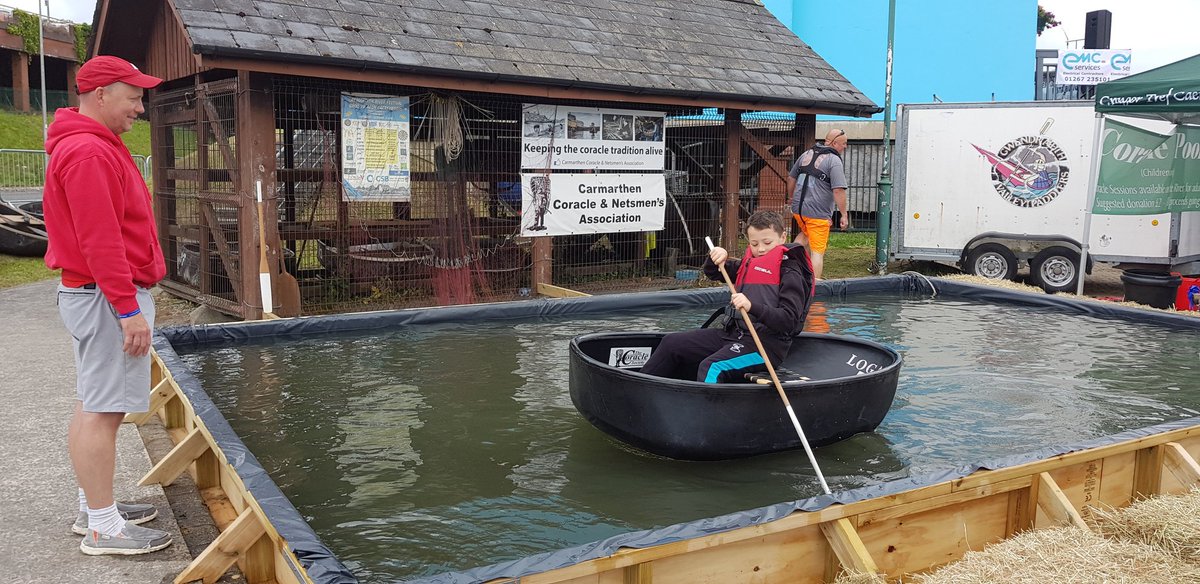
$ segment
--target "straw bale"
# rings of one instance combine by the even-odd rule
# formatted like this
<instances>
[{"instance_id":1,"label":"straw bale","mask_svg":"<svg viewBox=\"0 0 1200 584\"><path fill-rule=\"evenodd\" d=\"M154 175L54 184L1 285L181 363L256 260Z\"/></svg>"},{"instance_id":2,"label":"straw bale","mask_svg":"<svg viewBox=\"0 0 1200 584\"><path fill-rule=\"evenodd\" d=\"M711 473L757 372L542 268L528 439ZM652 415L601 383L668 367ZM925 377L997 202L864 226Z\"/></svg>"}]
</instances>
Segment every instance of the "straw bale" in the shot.
<instances>
[{"instance_id":1,"label":"straw bale","mask_svg":"<svg viewBox=\"0 0 1200 584\"><path fill-rule=\"evenodd\" d=\"M1110 540L1151 545L1181 560L1200 565L1200 489L1193 489L1189 493L1176 495L1160 495L1138 501L1127 507L1119 509L1105 508L1090 508L1087 519L1095 531Z\"/></svg>"},{"instance_id":2,"label":"straw bale","mask_svg":"<svg viewBox=\"0 0 1200 584\"><path fill-rule=\"evenodd\" d=\"M988 584L999 582L1010 584L1043 584L1049 582L1060 584L1177 584L1187 582L1200 582L1200 567L1186 563L1154 547L1145 544L1110 541L1089 531L1073 527L1064 527L1030 531L988 547L982 551L968 553L959 561L942 567L932 573L906 577L904 581L919 584Z\"/></svg>"}]
</instances>

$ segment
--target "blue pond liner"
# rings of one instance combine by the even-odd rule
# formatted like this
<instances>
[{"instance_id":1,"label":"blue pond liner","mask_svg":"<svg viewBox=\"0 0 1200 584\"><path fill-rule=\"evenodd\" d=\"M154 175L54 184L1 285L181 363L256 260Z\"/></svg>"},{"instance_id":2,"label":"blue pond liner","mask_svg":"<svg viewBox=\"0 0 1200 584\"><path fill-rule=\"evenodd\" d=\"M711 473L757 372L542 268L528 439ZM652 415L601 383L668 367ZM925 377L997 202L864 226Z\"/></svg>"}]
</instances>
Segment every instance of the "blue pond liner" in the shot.
<instances>
[{"instance_id":1,"label":"blue pond liner","mask_svg":"<svg viewBox=\"0 0 1200 584\"><path fill-rule=\"evenodd\" d=\"M695 290L606 295L581 298L524 301L425 309L417 309L161 329L154 333L154 347L173 377L264 512L316 584L345 584L359 582L347 567L323 543L237 435L175 351L203 347L411 326L630 312L663 308L706 307L721 304L729 295L723 287ZM893 494L966 476L978 470L1005 468L1060 455L1200 424L1198 416L1071 444L1049 446L1035 451L963 465L953 469L825 495L752 509L656 529L625 533L591 543L477 568L408 581L425 584L457 584L526 576L610 555L622 548L643 548L699 537L777 520L797 511L816 511L834 504L844 504ZM1048 295L971 284L907 274L889 276L818 282L817 298L845 298L852 295L878 293L947 295L972 301L1010 303L1072 313L1150 323L1200 331L1200 318Z\"/></svg>"}]
</instances>

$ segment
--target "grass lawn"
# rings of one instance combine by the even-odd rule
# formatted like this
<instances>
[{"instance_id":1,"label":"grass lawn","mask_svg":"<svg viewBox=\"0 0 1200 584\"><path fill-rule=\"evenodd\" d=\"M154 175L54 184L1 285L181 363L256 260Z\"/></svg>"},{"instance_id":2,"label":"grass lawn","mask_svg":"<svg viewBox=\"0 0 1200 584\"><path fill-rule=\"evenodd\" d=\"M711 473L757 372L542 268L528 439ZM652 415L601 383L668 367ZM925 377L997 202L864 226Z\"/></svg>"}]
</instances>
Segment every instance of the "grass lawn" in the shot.
<instances>
[{"instance_id":1,"label":"grass lawn","mask_svg":"<svg viewBox=\"0 0 1200 584\"><path fill-rule=\"evenodd\" d=\"M871 275L870 267L875 258L875 232L843 232L833 231L830 235L830 239L825 258L823 278L832 279L858 277Z\"/></svg>"},{"instance_id":2,"label":"grass lawn","mask_svg":"<svg viewBox=\"0 0 1200 584\"><path fill-rule=\"evenodd\" d=\"M29 258L23 257L17 257L0 254L0 289L3 289L51 278L56 276L58 272L47 269L42 258L38 257Z\"/></svg>"},{"instance_id":3,"label":"grass lawn","mask_svg":"<svg viewBox=\"0 0 1200 584\"><path fill-rule=\"evenodd\" d=\"M22 113L0 110L0 149L43 150L42 127L41 113ZM146 156L151 154L149 121L138 120L131 131L121 135L132 154ZM53 112L49 112L48 122L53 122Z\"/></svg>"}]
</instances>

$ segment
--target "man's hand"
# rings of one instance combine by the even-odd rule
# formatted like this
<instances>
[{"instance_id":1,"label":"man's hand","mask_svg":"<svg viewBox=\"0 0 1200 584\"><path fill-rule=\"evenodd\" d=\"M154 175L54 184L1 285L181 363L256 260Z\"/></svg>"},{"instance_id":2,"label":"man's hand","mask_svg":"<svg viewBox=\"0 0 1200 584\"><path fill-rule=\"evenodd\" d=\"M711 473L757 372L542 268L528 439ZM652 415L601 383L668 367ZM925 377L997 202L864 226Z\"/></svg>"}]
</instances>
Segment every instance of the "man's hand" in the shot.
<instances>
[{"instance_id":1,"label":"man's hand","mask_svg":"<svg viewBox=\"0 0 1200 584\"><path fill-rule=\"evenodd\" d=\"M839 226L843 231L848 229L849 225L848 213L843 212L840 216Z\"/></svg>"},{"instance_id":2,"label":"man's hand","mask_svg":"<svg viewBox=\"0 0 1200 584\"><path fill-rule=\"evenodd\" d=\"M139 314L119 320L124 336L123 351L132 357L142 357L148 354L150 348L151 330L143 314Z\"/></svg>"}]
</instances>

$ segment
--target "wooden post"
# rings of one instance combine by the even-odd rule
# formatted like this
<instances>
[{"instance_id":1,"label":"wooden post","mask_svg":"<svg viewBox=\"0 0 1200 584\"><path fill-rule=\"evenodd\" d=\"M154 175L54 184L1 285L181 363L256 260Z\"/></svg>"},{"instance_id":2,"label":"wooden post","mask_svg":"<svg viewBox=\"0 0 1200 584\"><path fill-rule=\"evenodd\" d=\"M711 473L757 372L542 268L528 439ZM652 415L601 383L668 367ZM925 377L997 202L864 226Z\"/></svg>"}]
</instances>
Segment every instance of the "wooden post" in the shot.
<instances>
[{"instance_id":1,"label":"wooden post","mask_svg":"<svg viewBox=\"0 0 1200 584\"><path fill-rule=\"evenodd\" d=\"M243 303L247 319L262 319L263 313L259 300L259 274L256 268L260 254L257 217L256 182L261 181L263 197L265 240L268 244L268 266L278 266L278 242L279 244L276 192L275 116L270 76L242 70L238 72L238 85L236 115L236 156L239 172L237 189L242 198L242 204L239 214L239 268Z\"/></svg>"},{"instance_id":2,"label":"wooden post","mask_svg":"<svg viewBox=\"0 0 1200 584\"><path fill-rule=\"evenodd\" d=\"M179 279L179 247L177 238L172 236L171 227L178 224L175 181L167 176L167 161L174 165L174 134L161 118L163 116L151 116L152 174L152 199L160 246L165 256L169 279ZM74 85L74 70L78 67L72 64L68 68L69 87ZM150 101L152 109L156 106L160 91L154 90ZM153 148L158 148L158 155L154 155ZM160 193L172 193L164 198ZM74 91L69 91L70 95L74 96Z\"/></svg>"},{"instance_id":3,"label":"wooden post","mask_svg":"<svg viewBox=\"0 0 1200 584\"><path fill-rule=\"evenodd\" d=\"M877 564L870 555L852 523L846 517L821 523L820 528L843 569L852 574L873 574L878 572Z\"/></svg>"},{"instance_id":4,"label":"wooden post","mask_svg":"<svg viewBox=\"0 0 1200 584\"><path fill-rule=\"evenodd\" d=\"M532 248L532 290L537 291L544 285L553 285L553 280L552 272L553 268L553 237L534 237Z\"/></svg>"},{"instance_id":5,"label":"wooden post","mask_svg":"<svg viewBox=\"0 0 1200 584\"><path fill-rule=\"evenodd\" d=\"M78 70L80 66L78 63L71 63L67 65L66 76L66 84L68 96L68 107L78 107L79 103L79 98L76 89L76 78ZM155 177L159 176L157 173Z\"/></svg>"},{"instance_id":6,"label":"wooden post","mask_svg":"<svg viewBox=\"0 0 1200 584\"><path fill-rule=\"evenodd\" d=\"M13 51L11 59L13 98L13 106L16 111L27 113L31 111L29 70L30 58L28 54L18 51Z\"/></svg>"},{"instance_id":7,"label":"wooden post","mask_svg":"<svg viewBox=\"0 0 1200 584\"><path fill-rule=\"evenodd\" d=\"M1137 499L1144 498L1159 494L1164 461L1165 449L1162 444L1138 450L1135 455L1135 459L1132 498Z\"/></svg>"},{"instance_id":8,"label":"wooden post","mask_svg":"<svg viewBox=\"0 0 1200 584\"><path fill-rule=\"evenodd\" d=\"M738 257L737 251L739 216L741 142L741 125L740 120L741 110L725 109L724 129L726 134L725 187L726 196L723 213L723 236L720 244L734 257Z\"/></svg>"}]
</instances>

